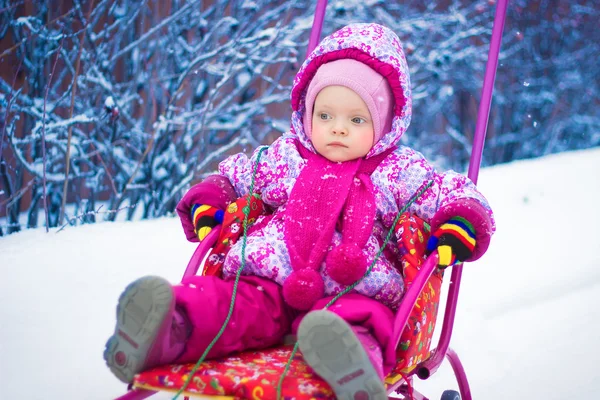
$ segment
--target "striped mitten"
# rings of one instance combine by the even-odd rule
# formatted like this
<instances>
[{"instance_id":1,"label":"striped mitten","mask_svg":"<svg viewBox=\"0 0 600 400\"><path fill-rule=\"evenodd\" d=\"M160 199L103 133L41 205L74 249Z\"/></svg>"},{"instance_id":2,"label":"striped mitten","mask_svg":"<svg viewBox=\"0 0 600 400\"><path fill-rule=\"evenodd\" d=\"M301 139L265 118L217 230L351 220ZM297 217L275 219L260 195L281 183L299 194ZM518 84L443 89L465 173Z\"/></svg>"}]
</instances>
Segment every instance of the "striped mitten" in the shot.
<instances>
[{"instance_id":1,"label":"striped mitten","mask_svg":"<svg viewBox=\"0 0 600 400\"><path fill-rule=\"evenodd\" d=\"M191 209L191 215L197 237L201 241L210 233L215 226L223 223L224 211L215 207L199 204L194 204Z\"/></svg>"},{"instance_id":2,"label":"striped mitten","mask_svg":"<svg viewBox=\"0 0 600 400\"><path fill-rule=\"evenodd\" d=\"M443 269L456 263L464 261L471 257L476 244L475 233L473 226L465 219L461 217L454 217L443 224L436 230L430 238L427 245L427 252L430 253L437 248L439 259L438 266Z\"/></svg>"}]
</instances>

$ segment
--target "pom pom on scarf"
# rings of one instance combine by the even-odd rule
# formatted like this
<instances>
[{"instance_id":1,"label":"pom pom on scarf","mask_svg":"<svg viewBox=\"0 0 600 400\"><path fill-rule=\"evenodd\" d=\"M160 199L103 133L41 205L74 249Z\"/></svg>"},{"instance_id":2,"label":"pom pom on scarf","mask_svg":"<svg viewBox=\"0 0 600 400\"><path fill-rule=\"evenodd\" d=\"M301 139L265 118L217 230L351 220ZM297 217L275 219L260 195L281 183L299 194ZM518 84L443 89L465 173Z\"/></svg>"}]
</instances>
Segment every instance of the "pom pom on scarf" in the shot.
<instances>
[{"instance_id":1,"label":"pom pom on scarf","mask_svg":"<svg viewBox=\"0 0 600 400\"><path fill-rule=\"evenodd\" d=\"M290 276L288 276L283 285L283 295L286 302L292 307L298 310L310 310L317 301L323 297L324 293L324 282L318 271L308 268L296 271L292 272Z\"/></svg>"},{"instance_id":2,"label":"pom pom on scarf","mask_svg":"<svg viewBox=\"0 0 600 400\"><path fill-rule=\"evenodd\" d=\"M365 273L367 269L367 263L366 258L361 249L355 243L346 243L334 248L328 255L326 261L327 274L334 280L339 283L345 285L349 285L359 280Z\"/></svg>"}]
</instances>

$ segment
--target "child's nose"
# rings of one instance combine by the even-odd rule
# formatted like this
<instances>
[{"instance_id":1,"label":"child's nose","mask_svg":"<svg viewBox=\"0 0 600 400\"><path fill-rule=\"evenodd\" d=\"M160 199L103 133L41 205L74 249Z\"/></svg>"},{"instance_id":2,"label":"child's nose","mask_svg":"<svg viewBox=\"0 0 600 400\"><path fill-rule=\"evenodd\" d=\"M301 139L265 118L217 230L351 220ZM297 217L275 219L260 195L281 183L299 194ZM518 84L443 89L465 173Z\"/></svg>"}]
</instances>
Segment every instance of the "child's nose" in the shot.
<instances>
[{"instance_id":1,"label":"child's nose","mask_svg":"<svg viewBox=\"0 0 600 400\"><path fill-rule=\"evenodd\" d=\"M340 123L336 123L338 124L334 125L332 132L337 135L346 135L348 131L344 124Z\"/></svg>"}]
</instances>

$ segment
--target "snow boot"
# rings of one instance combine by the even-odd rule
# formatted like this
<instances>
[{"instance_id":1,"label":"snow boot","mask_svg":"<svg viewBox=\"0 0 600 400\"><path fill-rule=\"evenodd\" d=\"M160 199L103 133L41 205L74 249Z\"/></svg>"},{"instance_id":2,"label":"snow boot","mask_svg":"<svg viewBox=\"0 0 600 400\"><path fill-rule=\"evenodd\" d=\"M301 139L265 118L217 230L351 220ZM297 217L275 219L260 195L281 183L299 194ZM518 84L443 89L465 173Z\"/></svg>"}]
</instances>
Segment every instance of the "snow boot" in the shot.
<instances>
[{"instance_id":1,"label":"snow boot","mask_svg":"<svg viewBox=\"0 0 600 400\"><path fill-rule=\"evenodd\" d=\"M147 276L130 283L120 297L117 308L117 321L114 335L107 341L104 353L104 358L108 366L115 376L125 383L131 383L135 374L154 366L174 362L185 349L185 343L191 332L191 326L185 314L176 309L173 289L170 283L163 278L152 276Z\"/></svg>"},{"instance_id":2,"label":"snow boot","mask_svg":"<svg viewBox=\"0 0 600 400\"><path fill-rule=\"evenodd\" d=\"M388 400L386 390L379 373L372 363L371 358L351 326L336 314L325 310L309 312L302 320L299 326L297 335L300 349L307 364L323 379L330 385L338 400Z\"/></svg>"}]
</instances>

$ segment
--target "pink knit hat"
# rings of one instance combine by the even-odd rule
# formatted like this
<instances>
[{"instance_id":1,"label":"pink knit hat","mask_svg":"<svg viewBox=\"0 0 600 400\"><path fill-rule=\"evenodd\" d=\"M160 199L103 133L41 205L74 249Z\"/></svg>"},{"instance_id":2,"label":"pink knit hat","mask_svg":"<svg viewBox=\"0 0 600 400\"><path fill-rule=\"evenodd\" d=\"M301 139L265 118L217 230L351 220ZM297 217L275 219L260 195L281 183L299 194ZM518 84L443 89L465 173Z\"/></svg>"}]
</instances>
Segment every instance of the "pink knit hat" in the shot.
<instances>
[{"instance_id":1,"label":"pink knit hat","mask_svg":"<svg viewBox=\"0 0 600 400\"><path fill-rule=\"evenodd\" d=\"M326 87L339 85L349 88L359 95L368 107L374 126L374 144L378 142L381 137L390 131L393 114L394 99L390 86L384 77L368 66L354 59L341 59L324 64L320 66L308 87L305 99L306 110L303 119L305 132L310 140L312 133L312 117L314 102L319 92Z\"/></svg>"}]
</instances>

